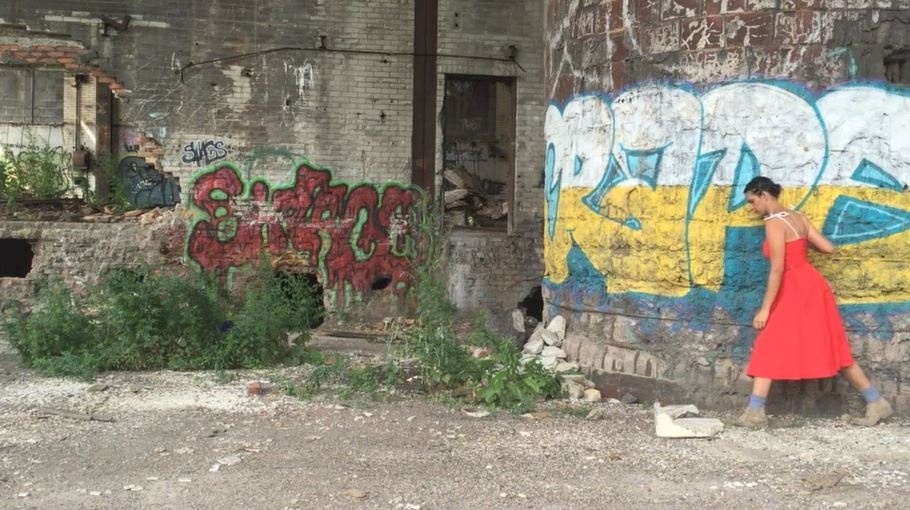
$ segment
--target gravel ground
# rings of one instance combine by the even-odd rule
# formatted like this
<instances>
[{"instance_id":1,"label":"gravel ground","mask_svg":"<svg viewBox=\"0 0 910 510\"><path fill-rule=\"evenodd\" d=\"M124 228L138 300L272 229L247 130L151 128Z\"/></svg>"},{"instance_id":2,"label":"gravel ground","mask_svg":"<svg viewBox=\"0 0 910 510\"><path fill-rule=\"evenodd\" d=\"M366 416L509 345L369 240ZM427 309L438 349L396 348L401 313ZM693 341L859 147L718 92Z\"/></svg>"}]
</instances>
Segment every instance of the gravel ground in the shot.
<instances>
[{"instance_id":1,"label":"gravel ground","mask_svg":"<svg viewBox=\"0 0 910 510\"><path fill-rule=\"evenodd\" d=\"M910 421L902 417L870 429L849 427L838 420L794 416L772 417L772 429L759 431L730 427L717 439L657 439L650 410L640 405L547 402L523 417L501 412L477 419L448 403L381 392L369 398L342 399L330 394L306 401L284 395L277 387L261 396L246 396L247 380L275 381L300 376L299 369L224 374L159 372L108 374L92 384L38 376L15 366L12 354L0 351L0 507L12 509L79 509L370 508L397 509L480 508L740 508L910 508ZM731 423L732 414L704 413ZM110 421L86 421L84 415ZM60 416L59 410L78 414Z\"/></svg>"}]
</instances>

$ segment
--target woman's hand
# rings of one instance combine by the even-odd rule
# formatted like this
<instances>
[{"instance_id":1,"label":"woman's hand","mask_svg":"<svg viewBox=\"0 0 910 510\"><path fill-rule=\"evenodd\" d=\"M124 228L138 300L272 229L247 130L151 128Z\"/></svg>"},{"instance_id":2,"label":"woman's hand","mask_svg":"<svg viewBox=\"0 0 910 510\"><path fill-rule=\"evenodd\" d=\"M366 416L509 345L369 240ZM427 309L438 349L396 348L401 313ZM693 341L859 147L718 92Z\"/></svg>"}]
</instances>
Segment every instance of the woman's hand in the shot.
<instances>
[{"instance_id":1,"label":"woman's hand","mask_svg":"<svg viewBox=\"0 0 910 510\"><path fill-rule=\"evenodd\" d=\"M753 327L756 329L762 329L766 325L769 315L769 310L762 308L756 314L753 319Z\"/></svg>"}]
</instances>

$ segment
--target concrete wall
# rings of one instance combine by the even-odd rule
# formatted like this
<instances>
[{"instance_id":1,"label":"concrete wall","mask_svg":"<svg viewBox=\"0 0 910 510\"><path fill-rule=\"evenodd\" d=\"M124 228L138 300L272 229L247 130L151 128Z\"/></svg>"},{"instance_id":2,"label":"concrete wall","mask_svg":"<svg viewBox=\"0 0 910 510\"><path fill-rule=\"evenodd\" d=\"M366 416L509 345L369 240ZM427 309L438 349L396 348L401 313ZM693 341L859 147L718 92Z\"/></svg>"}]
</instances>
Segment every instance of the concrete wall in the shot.
<instances>
[{"instance_id":1,"label":"concrete wall","mask_svg":"<svg viewBox=\"0 0 910 510\"><path fill-rule=\"evenodd\" d=\"M910 260L906 247L910 238L910 143L903 134L910 119L910 90L902 86L901 56L910 45L906 2L887 2L890 9L848 8L846 2L742 2L706 0L569 2L553 0L547 3L547 86L552 103L546 115L546 160L545 297L548 313L569 316L570 354L614 384L644 392L694 398L703 402L742 404L736 393L748 388L740 376L755 334L749 325L765 288L767 266L759 251L763 225L744 208L743 185L755 175L767 175L784 185L783 203L802 210L839 248L835 256L813 258L835 290L857 359L902 411L910 408L910 392L900 384L910 373ZM833 410L853 397L843 380L780 385L776 391L814 395L812 399L771 399Z\"/></svg>"}]
</instances>

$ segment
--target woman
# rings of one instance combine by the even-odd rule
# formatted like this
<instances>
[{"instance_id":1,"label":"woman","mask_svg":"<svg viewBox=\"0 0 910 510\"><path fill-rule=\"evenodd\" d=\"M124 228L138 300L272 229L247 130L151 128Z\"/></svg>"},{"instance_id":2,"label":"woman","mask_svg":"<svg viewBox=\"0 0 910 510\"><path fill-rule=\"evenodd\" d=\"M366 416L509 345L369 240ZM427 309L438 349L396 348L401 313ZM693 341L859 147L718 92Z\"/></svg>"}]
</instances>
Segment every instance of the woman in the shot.
<instances>
[{"instance_id":1,"label":"woman","mask_svg":"<svg viewBox=\"0 0 910 510\"><path fill-rule=\"evenodd\" d=\"M802 214L785 208L777 201L782 187L766 177L756 177L745 186L745 197L754 212L764 218L765 238L762 249L770 264L767 286L761 306L753 320L753 326L760 330L754 343L746 373L755 379L747 408L737 421L740 425L750 427L766 427L765 401L773 380L792 380L826 378L841 373L849 383L861 393L866 403L865 418L854 418L853 422L860 425L872 426L893 413L891 405L871 383L853 359L833 294L825 280L808 261L806 249L810 246L822 253L831 254L835 247Z\"/></svg>"}]
</instances>

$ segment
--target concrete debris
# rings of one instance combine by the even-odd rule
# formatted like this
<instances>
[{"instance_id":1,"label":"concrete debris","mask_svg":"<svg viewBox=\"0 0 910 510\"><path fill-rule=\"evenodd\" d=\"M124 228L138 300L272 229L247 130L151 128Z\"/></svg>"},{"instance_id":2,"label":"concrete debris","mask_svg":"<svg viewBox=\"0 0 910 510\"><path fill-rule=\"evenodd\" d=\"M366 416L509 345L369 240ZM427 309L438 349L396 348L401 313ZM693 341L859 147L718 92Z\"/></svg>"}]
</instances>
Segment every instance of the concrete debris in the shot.
<instances>
[{"instance_id":1,"label":"concrete debris","mask_svg":"<svg viewBox=\"0 0 910 510\"><path fill-rule=\"evenodd\" d=\"M563 361L558 364L556 368L556 373L561 374L567 372L575 372L580 370L580 366L576 362L571 362Z\"/></svg>"},{"instance_id":2,"label":"concrete debris","mask_svg":"<svg viewBox=\"0 0 910 510\"><path fill-rule=\"evenodd\" d=\"M344 492L345 496L349 497L349 498L361 500L366 498L367 494L361 490L355 489L350 489Z\"/></svg>"},{"instance_id":3,"label":"concrete debris","mask_svg":"<svg viewBox=\"0 0 910 510\"><path fill-rule=\"evenodd\" d=\"M514 309L511 314L512 322L512 328L517 332L521 333L525 333L525 318L523 312L519 309Z\"/></svg>"},{"instance_id":4,"label":"concrete debris","mask_svg":"<svg viewBox=\"0 0 910 510\"><path fill-rule=\"evenodd\" d=\"M551 320L546 329L551 332L555 333L558 338L559 346L565 338L566 330L566 321L564 317L557 315Z\"/></svg>"},{"instance_id":5,"label":"concrete debris","mask_svg":"<svg viewBox=\"0 0 910 510\"><path fill-rule=\"evenodd\" d=\"M538 359L536 355L534 354L527 353L523 353L521 358L520 359L520 364L523 366L532 361Z\"/></svg>"},{"instance_id":6,"label":"concrete debris","mask_svg":"<svg viewBox=\"0 0 910 510\"><path fill-rule=\"evenodd\" d=\"M535 330L535 332L523 347L523 352L536 355L541 353L544 347L544 341L540 335L539 336Z\"/></svg>"},{"instance_id":7,"label":"concrete debris","mask_svg":"<svg viewBox=\"0 0 910 510\"><path fill-rule=\"evenodd\" d=\"M547 326L542 323L538 324L529 337L523 348L524 353L532 355L536 355L541 365L550 370L555 371L567 358L567 354L561 347L562 343L561 334L564 338L565 330L565 321L562 317L556 316ZM530 361L523 358L522 363L526 363Z\"/></svg>"},{"instance_id":8,"label":"concrete debris","mask_svg":"<svg viewBox=\"0 0 910 510\"><path fill-rule=\"evenodd\" d=\"M595 402L600 402L602 398L601 392L598 390L589 388L584 390L583 397L583 401L592 403Z\"/></svg>"},{"instance_id":9,"label":"concrete debris","mask_svg":"<svg viewBox=\"0 0 910 510\"><path fill-rule=\"evenodd\" d=\"M218 464L222 465L231 466L237 464L241 462L241 458L236 455L232 455L227 457L221 458L217 460Z\"/></svg>"},{"instance_id":10,"label":"concrete debris","mask_svg":"<svg viewBox=\"0 0 910 510\"><path fill-rule=\"evenodd\" d=\"M489 416L490 413L486 410L472 407L462 407L461 410L465 415L476 418L481 418Z\"/></svg>"},{"instance_id":11,"label":"concrete debris","mask_svg":"<svg viewBox=\"0 0 910 510\"><path fill-rule=\"evenodd\" d=\"M545 356L541 355L541 356L537 358L542 367L548 370L555 370L556 366L558 365L559 361L555 356Z\"/></svg>"},{"instance_id":12,"label":"concrete debris","mask_svg":"<svg viewBox=\"0 0 910 510\"><path fill-rule=\"evenodd\" d=\"M575 400L580 400L584 395L585 388L584 386L573 381L563 381L563 387L570 399Z\"/></svg>"},{"instance_id":13,"label":"concrete debris","mask_svg":"<svg viewBox=\"0 0 910 510\"><path fill-rule=\"evenodd\" d=\"M656 401L653 407L656 435L665 438L689 438L712 437L724 431L724 425L719 419L707 418L685 417L689 415L699 415L699 409L693 405L672 405L663 407Z\"/></svg>"},{"instance_id":14,"label":"concrete debris","mask_svg":"<svg viewBox=\"0 0 910 510\"><path fill-rule=\"evenodd\" d=\"M551 346L555 346L557 347L562 345L562 342L558 336L555 332L551 331L547 328L540 331L540 335L546 345Z\"/></svg>"},{"instance_id":15,"label":"concrete debris","mask_svg":"<svg viewBox=\"0 0 910 510\"><path fill-rule=\"evenodd\" d=\"M563 360L567 358L567 353L561 348L549 345L543 349L540 356L547 357L554 357Z\"/></svg>"},{"instance_id":16,"label":"concrete debris","mask_svg":"<svg viewBox=\"0 0 910 510\"><path fill-rule=\"evenodd\" d=\"M501 198L505 187L504 183L478 178L463 168L449 168L444 171L445 185L455 189L447 189L444 193L444 198L446 218L451 224L456 225L482 226L491 221L501 220L509 215L508 201Z\"/></svg>"}]
</instances>

